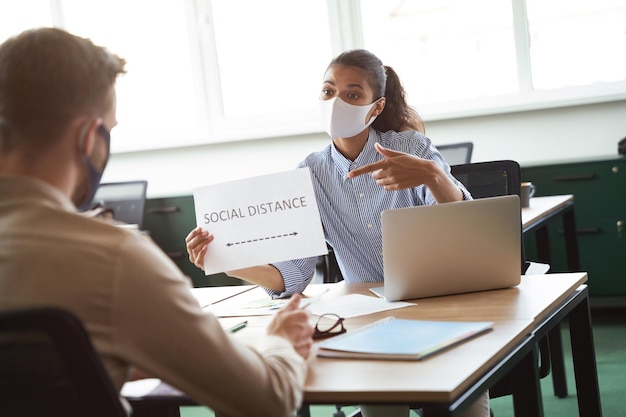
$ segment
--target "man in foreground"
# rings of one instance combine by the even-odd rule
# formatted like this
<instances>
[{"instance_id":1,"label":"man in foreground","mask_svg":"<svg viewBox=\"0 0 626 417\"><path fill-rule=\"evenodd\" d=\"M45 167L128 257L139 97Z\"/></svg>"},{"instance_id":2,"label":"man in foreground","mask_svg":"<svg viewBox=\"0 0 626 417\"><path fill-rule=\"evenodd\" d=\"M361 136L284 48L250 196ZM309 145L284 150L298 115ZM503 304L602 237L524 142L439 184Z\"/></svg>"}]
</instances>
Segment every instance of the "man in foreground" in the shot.
<instances>
[{"instance_id":1,"label":"man in foreground","mask_svg":"<svg viewBox=\"0 0 626 417\"><path fill-rule=\"evenodd\" d=\"M188 280L157 246L140 232L119 228L104 219L92 218L79 214L76 208L91 203L109 156L111 130L116 124L115 80L124 70L125 61L87 40L57 29L44 28L25 32L0 45L0 274L0 310L55 305L71 311L83 322L116 387L120 390L134 367L161 379L222 414L231 416L270 415L291 416L301 402L308 358L312 344L309 314L298 306L300 298L297 294L268 326L267 335L255 349L243 346L224 331L214 316L203 312L191 293Z\"/></svg>"}]
</instances>

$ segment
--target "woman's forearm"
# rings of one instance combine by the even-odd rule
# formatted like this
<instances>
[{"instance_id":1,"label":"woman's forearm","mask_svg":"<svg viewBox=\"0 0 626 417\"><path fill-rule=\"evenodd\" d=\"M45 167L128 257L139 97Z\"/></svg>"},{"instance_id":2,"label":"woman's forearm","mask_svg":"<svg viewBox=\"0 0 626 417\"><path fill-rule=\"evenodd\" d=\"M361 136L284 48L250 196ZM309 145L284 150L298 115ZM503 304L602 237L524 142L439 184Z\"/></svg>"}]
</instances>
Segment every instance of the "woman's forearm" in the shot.
<instances>
[{"instance_id":1,"label":"woman's forearm","mask_svg":"<svg viewBox=\"0 0 626 417\"><path fill-rule=\"evenodd\" d=\"M279 270L273 266L268 264L269 265L264 265L240 269L226 272L227 276L238 278L271 290L281 292L285 291L285 287L283 278Z\"/></svg>"}]
</instances>

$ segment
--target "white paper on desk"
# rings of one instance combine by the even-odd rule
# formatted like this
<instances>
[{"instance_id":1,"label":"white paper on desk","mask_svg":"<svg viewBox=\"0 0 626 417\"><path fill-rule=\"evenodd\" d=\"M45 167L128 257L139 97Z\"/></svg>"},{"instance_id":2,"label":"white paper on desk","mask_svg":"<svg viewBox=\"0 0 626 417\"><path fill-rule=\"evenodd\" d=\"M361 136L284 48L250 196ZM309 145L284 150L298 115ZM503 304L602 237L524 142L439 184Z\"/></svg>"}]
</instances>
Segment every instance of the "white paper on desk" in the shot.
<instances>
[{"instance_id":1,"label":"white paper on desk","mask_svg":"<svg viewBox=\"0 0 626 417\"><path fill-rule=\"evenodd\" d=\"M243 293L256 289L257 285L237 285L233 286L205 287L191 288L191 292L194 297L203 308L222 301L226 300Z\"/></svg>"},{"instance_id":2,"label":"white paper on desk","mask_svg":"<svg viewBox=\"0 0 626 417\"><path fill-rule=\"evenodd\" d=\"M256 316L273 315L287 304L288 299L273 299L268 296L267 297L251 300L239 303L228 303L226 302L214 304L206 307L202 310L211 312L217 317L237 317Z\"/></svg>"},{"instance_id":3,"label":"white paper on desk","mask_svg":"<svg viewBox=\"0 0 626 417\"><path fill-rule=\"evenodd\" d=\"M376 297L359 294L349 294L342 296L322 299L312 304L308 307L312 314L317 315L321 315L327 313L334 313L342 317L347 318L363 315L415 305L415 303L405 302L400 301L396 302L390 302L380 298Z\"/></svg>"},{"instance_id":4,"label":"white paper on desk","mask_svg":"<svg viewBox=\"0 0 626 417\"><path fill-rule=\"evenodd\" d=\"M196 224L214 235L214 241L210 244L204 262L204 268L207 275L225 271L287 260L318 256L328 253L309 170L308 167L294 170L197 188L193 190L196 219Z\"/></svg>"},{"instance_id":5,"label":"white paper on desk","mask_svg":"<svg viewBox=\"0 0 626 417\"><path fill-rule=\"evenodd\" d=\"M258 286L250 290L240 293L235 296L207 306L202 310L212 312L215 316L220 317L260 316L265 315L271 315L275 313L287 303L288 299L272 299L263 288Z\"/></svg>"},{"instance_id":6,"label":"white paper on desk","mask_svg":"<svg viewBox=\"0 0 626 417\"><path fill-rule=\"evenodd\" d=\"M282 308L289 302L289 298L275 299L271 298L260 286L254 289L217 303L203 307L205 311L211 311L216 317L231 317L254 316L273 315ZM306 304L308 300L316 303L331 290L335 286L342 283L333 283L331 284L314 284L307 286L303 294L301 305Z\"/></svg>"},{"instance_id":7,"label":"white paper on desk","mask_svg":"<svg viewBox=\"0 0 626 417\"><path fill-rule=\"evenodd\" d=\"M156 389L161 383L160 379L156 378L148 378L125 382L121 390L121 395L125 397L141 397L146 395L150 393Z\"/></svg>"}]
</instances>

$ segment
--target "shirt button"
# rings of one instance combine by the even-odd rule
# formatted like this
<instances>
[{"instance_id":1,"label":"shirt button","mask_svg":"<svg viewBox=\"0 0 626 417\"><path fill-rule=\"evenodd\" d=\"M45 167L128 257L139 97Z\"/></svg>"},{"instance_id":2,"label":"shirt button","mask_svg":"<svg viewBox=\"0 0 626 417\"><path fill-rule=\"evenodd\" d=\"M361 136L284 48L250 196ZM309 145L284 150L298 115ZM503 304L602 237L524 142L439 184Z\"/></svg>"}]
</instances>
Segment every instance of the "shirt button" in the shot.
<instances>
[{"instance_id":1,"label":"shirt button","mask_svg":"<svg viewBox=\"0 0 626 417\"><path fill-rule=\"evenodd\" d=\"M368 230L369 229L372 229L373 225L371 223L367 225Z\"/></svg>"},{"instance_id":2,"label":"shirt button","mask_svg":"<svg viewBox=\"0 0 626 417\"><path fill-rule=\"evenodd\" d=\"M359 197L363 198L365 196L363 192L362 191L359 195Z\"/></svg>"}]
</instances>

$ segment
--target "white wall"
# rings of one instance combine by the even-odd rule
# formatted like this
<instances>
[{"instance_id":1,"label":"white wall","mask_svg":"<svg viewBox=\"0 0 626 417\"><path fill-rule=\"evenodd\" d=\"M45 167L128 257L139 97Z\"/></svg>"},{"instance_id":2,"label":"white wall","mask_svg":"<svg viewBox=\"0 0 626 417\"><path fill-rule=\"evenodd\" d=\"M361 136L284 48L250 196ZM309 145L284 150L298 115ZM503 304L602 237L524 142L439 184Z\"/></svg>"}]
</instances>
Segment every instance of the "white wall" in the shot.
<instances>
[{"instance_id":1,"label":"white wall","mask_svg":"<svg viewBox=\"0 0 626 417\"><path fill-rule=\"evenodd\" d=\"M474 141L473 161L480 161L498 159L516 159L522 166L557 161L617 155L617 142L626 136L626 100L617 102L551 109L428 123L427 133L435 143L445 143L457 141Z\"/></svg>"},{"instance_id":2,"label":"white wall","mask_svg":"<svg viewBox=\"0 0 626 417\"><path fill-rule=\"evenodd\" d=\"M626 136L626 101L579 106L467 118L426 123L427 135L437 144L471 141L475 143L472 161L503 159L517 160L522 166L549 162L617 155L617 142ZM330 139L324 134L228 143L162 150L117 154L113 154L103 178L104 182L146 178L149 182L148 197L189 195L194 187L291 169L309 153L324 148Z\"/></svg>"}]
</instances>

